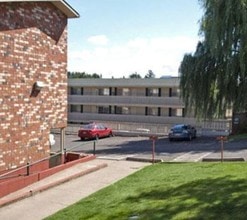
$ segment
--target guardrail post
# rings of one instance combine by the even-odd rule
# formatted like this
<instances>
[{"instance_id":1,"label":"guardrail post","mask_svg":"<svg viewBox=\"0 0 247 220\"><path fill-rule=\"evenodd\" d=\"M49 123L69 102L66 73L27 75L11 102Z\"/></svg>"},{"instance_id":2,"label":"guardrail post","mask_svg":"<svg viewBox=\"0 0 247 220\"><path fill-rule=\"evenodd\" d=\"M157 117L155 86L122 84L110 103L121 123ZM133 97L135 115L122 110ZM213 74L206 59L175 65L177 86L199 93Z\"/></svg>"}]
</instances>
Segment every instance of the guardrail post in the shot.
<instances>
[{"instance_id":1,"label":"guardrail post","mask_svg":"<svg viewBox=\"0 0 247 220\"><path fill-rule=\"evenodd\" d=\"M155 155L155 141L159 138L156 136L150 136L149 139L152 140L152 162L154 165L155 159L155 157L154 159Z\"/></svg>"},{"instance_id":2,"label":"guardrail post","mask_svg":"<svg viewBox=\"0 0 247 220\"><path fill-rule=\"evenodd\" d=\"M65 147L62 154L61 152L61 156L63 161L61 161L63 165L64 162L64 165L67 161L66 157L67 153L66 154L66 149Z\"/></svg>"},{"instance_id":3,"label":"guardrail post","mask_svg":"<svg viewBox=\"0 0 247 220\"><path fill-rule=\"evenodd\" d=\"M31 163L27 162L27 171L26 175L29 176L30 174L30 164Z\"/></svg>"},{"instance_id":4,"label":"guardrail post","mask_svg":"<svg viewBox=\"0 0 247 220\"><path fill-rule=\"evenodd\" d=\"M93 153L95 156L96 152L96 141L94 141L93 144Z\"/></svg>"},{"instance_id":5,"label":"guardrail post","mask_svg":"<svg viewBox=\"0 0 247 220\"><path fill-rule=\"evenodd\" d=\"M60 133L60 145L61 159L61 161L62 159L61 164L66 163L66 154L64 146L65 146L65 128L61 128Z\"/></svg>"},{"instance_id":6,"label":"guardrail post","mask_svg":"<svg viewBox=\"0 0 247 220\"><path fill-rule=\"evenodd\" d=\"M224 160L224 141L228 140L227 139L227 137L223 136L219 136L221 137L217 137L217 141L218 139L221 143L221 150L220 148L221 152L221 162L225 161Z\"/></svg>"}]
</instances>

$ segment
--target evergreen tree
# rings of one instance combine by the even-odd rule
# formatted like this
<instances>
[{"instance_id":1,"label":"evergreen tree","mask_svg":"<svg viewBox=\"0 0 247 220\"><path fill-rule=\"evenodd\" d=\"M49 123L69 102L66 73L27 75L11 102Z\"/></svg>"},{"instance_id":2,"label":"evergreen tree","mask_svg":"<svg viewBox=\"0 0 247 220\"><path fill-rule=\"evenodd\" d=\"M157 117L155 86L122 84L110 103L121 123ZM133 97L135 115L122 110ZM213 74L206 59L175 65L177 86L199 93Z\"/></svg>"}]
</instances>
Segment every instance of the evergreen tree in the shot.
<instances>
[{"instance_id":1,"label":"evergreen tree","mask_svg":"<svg viewBox=\"0 0 247 220\"><path fill-rule=\"evenodd\" d=\"M88 74L84 72L68 72L67 75L68 73L68 78L102 78L102 75L99 75L96 73L91 74L93 75L89 74Z\"/></svg>"},{"instance_id":2,"label":"evergreen tree","mask_svg":"<svg viewBox=\"0 0 247 220\"><path fill-rule=\"evenodd\" d=\"M155 78L155 75L152 70L148 70L148 72L145 76L145 78Z\"/></svg>"},{"instance_id":3,"label":"evergreen tree","mask_svg":"<svg viewBox=\"0 0 247 220\"><path fill-rule=\"evenodd\" d=\"M130 73L129 78L142 78L141 75L136 72L131 74Z\"/></svg>"}]
</instances>

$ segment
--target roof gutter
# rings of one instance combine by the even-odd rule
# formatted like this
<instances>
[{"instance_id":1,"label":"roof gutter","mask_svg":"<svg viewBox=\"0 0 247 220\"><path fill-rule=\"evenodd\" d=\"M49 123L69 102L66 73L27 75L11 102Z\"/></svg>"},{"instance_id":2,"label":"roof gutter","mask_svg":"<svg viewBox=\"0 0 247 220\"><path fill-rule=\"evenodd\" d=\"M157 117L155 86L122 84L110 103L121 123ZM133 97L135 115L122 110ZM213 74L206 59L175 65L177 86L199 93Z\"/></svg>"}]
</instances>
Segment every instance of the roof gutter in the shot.
<instances>
[{"instance_id":1,"label":"roof gutter","mask_svg":"<svg viewBox=\"0 0 247 220\"><path fill-rule=\"evenodd\" d=\"M51 3L67 16L67 18L76 18L80 17L79 13L75 10L64 0L24 0L20 1L16 0L0 0L0 4L2 2L49 2Z\"/></svg>"},{"instance_id":2,"label":"roof gutter","mask_svg":"<svg viewBox=\"0 0 247 220\"><path fill-rule=\"evenodd\" d=\"M49 1L53 4L64 13L66 14L68 18L78 18L80 17L79 13L72 8L66 1L62 0L58 1L60 0L56 1Z\"/></svg>"}]
</instances>

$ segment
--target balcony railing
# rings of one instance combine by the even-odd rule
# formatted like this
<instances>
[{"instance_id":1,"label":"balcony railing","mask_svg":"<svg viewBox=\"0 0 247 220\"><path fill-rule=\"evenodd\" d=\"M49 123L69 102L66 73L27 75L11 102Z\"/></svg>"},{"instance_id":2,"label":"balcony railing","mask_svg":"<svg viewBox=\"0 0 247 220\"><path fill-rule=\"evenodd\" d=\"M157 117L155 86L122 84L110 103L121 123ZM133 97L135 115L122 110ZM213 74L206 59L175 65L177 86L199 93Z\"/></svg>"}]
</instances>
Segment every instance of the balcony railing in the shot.
<instances>
[{"instance_id":1,"label":"balcony railing","mask_svg":"<svg viewBox=\"0 0 247 220\"><path fill-rule=\"evenodd\" d=\"M182 101L179 97L148 97L128 96L89 96L83 95L85 96L77 95L70 95L68 98L68 103L70 104L91 105L104 105L135 106L157 106L179 108L183 108L184 106L183 102Z\"/></svg>"}]
</instances>

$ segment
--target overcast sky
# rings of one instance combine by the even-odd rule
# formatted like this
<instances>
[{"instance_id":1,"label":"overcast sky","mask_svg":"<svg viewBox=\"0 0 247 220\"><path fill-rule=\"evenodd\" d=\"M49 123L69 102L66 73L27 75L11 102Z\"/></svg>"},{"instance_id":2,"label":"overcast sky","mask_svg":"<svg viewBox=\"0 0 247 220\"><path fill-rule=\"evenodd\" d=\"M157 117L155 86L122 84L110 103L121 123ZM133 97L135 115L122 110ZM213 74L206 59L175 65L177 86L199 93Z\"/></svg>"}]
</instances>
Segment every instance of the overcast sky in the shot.
<instances>
[{"instance_id":1,"label":"overcast sky","mask_svg":"<svg viewBox=\"0 0 247 220\"><path fill-rule=\"evenodd\" d=\"M179 66L185 53L194 52L198 41L199 21L202 16L202 10L197 0L79 0L66 0L80 15L80 18L74 19L69 19L68 30L68 71L75 71L102 74L103 78L119 78L126 77L135 72L144 77L149 70L153 71L157 78L166 75L177 76Z\"/></svg>"}]
</instances>

